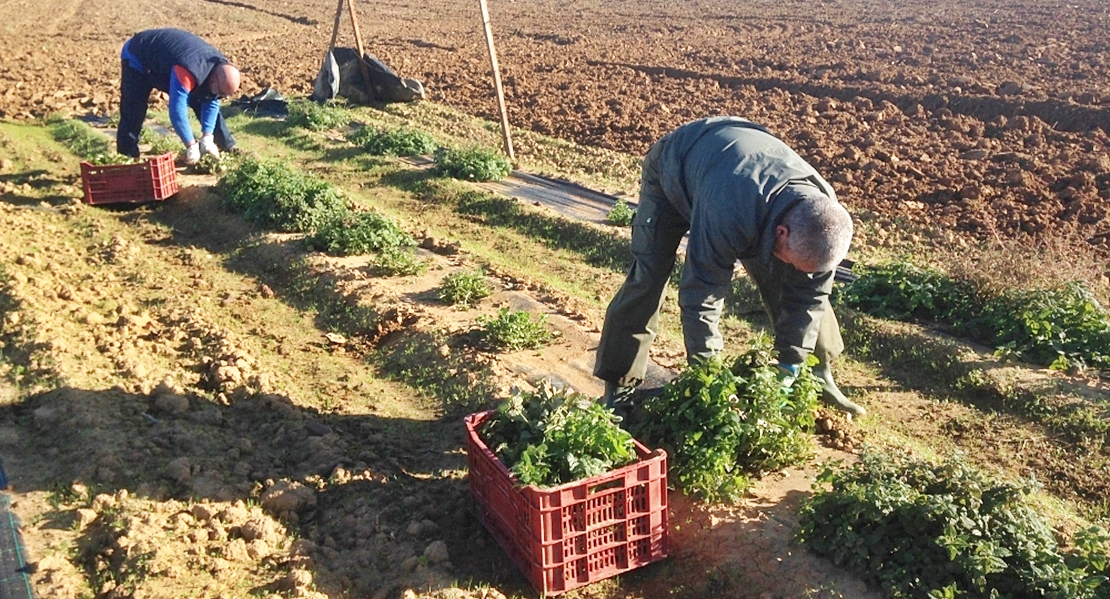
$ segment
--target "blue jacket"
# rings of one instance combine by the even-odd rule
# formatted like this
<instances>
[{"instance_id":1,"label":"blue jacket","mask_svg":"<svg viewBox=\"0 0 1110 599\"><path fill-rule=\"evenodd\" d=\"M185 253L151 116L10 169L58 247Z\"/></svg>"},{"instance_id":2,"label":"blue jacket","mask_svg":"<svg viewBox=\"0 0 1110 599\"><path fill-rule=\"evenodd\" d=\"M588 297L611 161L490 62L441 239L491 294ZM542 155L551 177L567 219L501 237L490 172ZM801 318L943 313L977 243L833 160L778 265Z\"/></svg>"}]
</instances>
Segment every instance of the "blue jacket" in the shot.
<instances>
[{"instance_id":1,"label":"blue jacket","mask_svg":"<svg viewBox=\"0 0 1110 599\"><path fill-rule=\"evenodd\" d=\"M214 130L219 107L219 99L211 93L206 81L217 66L231 62L215 48L194 34L178 29L153 29L140 32L125 43L120 56L132 68L144 74L154 87L169 94L170 98L169 105L170 119L179 135L186 144L193 142L193 134L188 124L187 107L191 105L199 105L202 133L209 134Z\"/></svg>"}]
</instances>

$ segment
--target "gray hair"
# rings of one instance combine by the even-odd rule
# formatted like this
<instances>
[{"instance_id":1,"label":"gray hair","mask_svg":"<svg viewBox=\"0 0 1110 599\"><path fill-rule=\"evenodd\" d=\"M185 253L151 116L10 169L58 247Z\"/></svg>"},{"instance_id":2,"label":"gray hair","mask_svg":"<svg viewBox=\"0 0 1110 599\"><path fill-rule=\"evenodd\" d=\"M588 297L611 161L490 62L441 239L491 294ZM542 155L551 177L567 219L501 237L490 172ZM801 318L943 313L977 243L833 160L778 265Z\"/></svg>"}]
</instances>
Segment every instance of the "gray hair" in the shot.
<instances>
[{"instance_id":1,"label":"gray hair","mask_svg":"<svg viewBox=\"0 0 1110 599\"><path fill-rule=\"evenodd\" d=\"M787 248L808 263L816 266L818 272L833 271L847 254L853 233L852 219L846 209L836 201L822 194L807 194L788 209L780 223L788 229Z\"/></svg>"}]
</instances>

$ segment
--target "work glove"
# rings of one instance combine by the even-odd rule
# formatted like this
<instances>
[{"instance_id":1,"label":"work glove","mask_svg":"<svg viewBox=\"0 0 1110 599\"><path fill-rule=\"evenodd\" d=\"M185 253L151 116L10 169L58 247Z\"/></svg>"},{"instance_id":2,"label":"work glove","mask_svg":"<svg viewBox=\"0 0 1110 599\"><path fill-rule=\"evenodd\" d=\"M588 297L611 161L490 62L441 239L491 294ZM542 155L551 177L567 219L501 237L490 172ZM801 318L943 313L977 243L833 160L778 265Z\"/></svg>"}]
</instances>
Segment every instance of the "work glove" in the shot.
<instances>
[{"instance_id":1,"label":"work glove","mask_svg":"<svg viewBox=\"0 0 1110 599\"><path fill-rule=\"evenodd\" d=\"M800 370L800 365L782 364L778 364L776 375L780 387L780 391L785 395L790 394L793 385L796 380Z\"/></svg>"},{"instance_id":2,"label":"work glove","mask_svg":"<svg viewBox=\"0 0 1110 599\"><path fill-rule=\"evenodd\" d=\"M212 134L206 134L201 137L200 144L200 152L203 154L209 154L219 158L220 154L219 150L216 145Z\"/></svg>"},{"instance_id":3,"label":"work glove","mask_svg":"<svg viewBox=\"0 0 1110 599\"><path fill-rule=\"evenodd\" d=\"M200 144L195 140L188 144L182 158L182 163L188 166L198 164L200 157Z\"/></svg>"}]
</instances>

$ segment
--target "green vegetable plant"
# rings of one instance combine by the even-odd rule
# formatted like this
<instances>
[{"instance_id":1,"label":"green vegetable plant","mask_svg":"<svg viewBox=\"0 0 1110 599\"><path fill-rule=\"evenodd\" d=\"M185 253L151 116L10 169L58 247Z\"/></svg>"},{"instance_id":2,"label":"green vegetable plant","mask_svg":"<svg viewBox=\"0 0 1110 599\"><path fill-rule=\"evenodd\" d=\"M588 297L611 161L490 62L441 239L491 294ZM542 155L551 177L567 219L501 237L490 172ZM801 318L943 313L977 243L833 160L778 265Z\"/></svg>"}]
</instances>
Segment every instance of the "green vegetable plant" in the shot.
<instances>
[{"instance_id":1,"label":"green vegetable plant","mask_svg":"<svg viewBox=\"0 0 1110 599\"><path fill-rule=\"evenodd\" d=\"M1047 597L1078 599L1104 599L1110 596L1106 578L1108 538L1103 530L1089 529L1076 536L1076 548L1069 553L1060 548L1048 523L1024 501L1032 487L996 481L970 467L960 456L953 456L939 464L904 454L887 454L866 450L858 462L840 471L828 464L816 482L817 492L802 508L799 538L817 553L883 587L893 598L942 598L983 599Z\"/></svg>"},{"instance_id":2,"label":"green vegetable plant","mask_svg":"<svg viewBox=\"0 0 1110 599\"><path fill-rule=\"evenodd\" d=\"M403 230L396 221L386 216L373 212L344 212L325 222L305 241L313 249L343 256L373 253L391 249L415 246L415 241L411 235Z\"/></svg>"},{"instance_id":3,"label":"green vegetable plant","mask_svg":"<svg viewBox=\"0 0 1110 599\"><path fill-rule=\"evenodd\" d=\"M162 155L169 152L178 153L184 149L182 142L174 135L166 135L164 136L157 136L150 144L149 154L154 155Z\"/></svg>"},{"instance_id":4,"label":"green vegetable plant","mask_svg":"<svg viewBox=\"0 0 1110 599\"><path fill-rule=\"evenodd\" d=\"M906 262L895 262L883 265L858 268L859 278L837 292L837 301L874 316L898 319L913 318L948 325L956 333L998 348L1000 353L1054 368L1091 367L1110 370L1110 311L1103 307L1083 284L1075 282L1048 289L1013 289L997 292L981 291L969 281L959 280L934 270L920 268Z\"/></svg>"},{"instance_id":5,"label":"green vegetable plant","mask_svg":"<svg viewBox=\"0 0 1110 599\"><path fill-rule=\"evenodd\" d=\"M110 156L115 154L109 139L85 123L77 120L58 117L52 117L47 120L48 129L55 140L65 146L75 154L89 161L98 160L108 160L98 156ZM114 164L117 162L95 162L95 164Z\"/></svg>"},{"instance_id":6,"label":"green vegetable plant","mask_svg":"<svg viewBox=\"0 0 1110 599\"><path fill-rule=\"evenodd\" d=\"M510 398L499 405L495 413L479 430L481 438L521 484L551 487L599 475L635 461L636 455L632 436L617 425L619 419L592 398L564 390L558 390L546 384L533 393L515 390Z\"/></svg>"},{"instance_id":7,"label":"green vegetable plant","mask_svg":"<svg viewBox=\"0 0 1110 599\"><path fill-rule=\"evenodd\" d=\"M479 316L477 322L482 329L482 338L493 347L506 351L514 351L524 349L536 349L543 346L553 338L553 334L547 329L547 317L543 314L538 314L534 316L528 312L512 310L508 308L501 308L495 316Z\"/></svg>"},{"instance_id":8,"label":"green vegetable plant","mask_svg":"<svg viewBox=\"0 0 1110 599\"><path fill-rule=\"evenodd\" d=\"M806 365L790 390L784 391L778 380L771 341L767 336L757 337L748 351L732 360L719 357L696 361L665 387L661 395L647 399L643 405L644 415L634 433L645 442L663 447L669 454L670 480L689 494L709 501L734 503L750 485L753 477L804 461L812 454L811 433L814 427L819 384Z\"/></svg>"},{"instance_id":9,"label":"green vegetable plant","mask_svg":"<svg viewBox=\"0 0 1110 599\"><path fill-rule=\"evenodd\" d=\"M387 129L368 126L357 130L348 136L348 140L355 144L360 146L368 153L374 155L399 156L409 156L429 154L435 151L437 144L432 136L424 132L409 128Z\"/></svg>"},{"instance_id":10,"label":"green vegetable plant","mask_svg":"<svg viewBox=\"0 0 1110 599\"><path fill-rule=\"evenodd\" d=\"M273 226L283 231L311 233L347 212L347 207L338 190L326 182L298 171L277 160L261 160L249 155L232 167L220 180L216 189L225 208L242 213L246 219L267 226Z\"/></svg>"},{"instance_id":11,"label":"green vegetable plant","mask_svg":"<svg viewBox=\"0 0 1110 599\"><path fill-rule=\"evenodd\" d=\"M492 292L486 280L484 269L458 271L447 275L443 279L437 293L438 299L445 303L465 307L469 307L479 300L489 296Z\"/></svg>"},{"instance_id":12,"label":"green vegetable plant","mask_svg":"<svg viewBox=\"0 0 1110 599\"><path fill-rule=\"evenodd\" d=\"M292 127L302 127L314 131L322 131L346 125L350 120L350 112L345 108L330 101L321 104L308 99L296 99L288 103L288 115L285 122Z\"/></svg>"},{"instance_id":13,"label":"green vegetable plant","mask_svg":"<svg viewBox=\"0 0 1110 599\"><path fill-rule=\"evenodd\" d=\"M383 276L410 276L423 274L427 270L428 264L416 255L415 248L407 247L388 247L383 249L374 256L369 269L375 274Z\"/></svg>"},{"instance_id":14,"label":"green vegetable plant","mask_svg":"<svg viewBox=\"0 0 1110 599\"><path fill-rule=\"evenodd\" d=\"M193 167L193 171L200 174L213 174L220 175L226 173L229 168L229 160L224 157L218 157L212 154L203 154L200 159Z\"/></svg>"},{"instance_id":15,"label":"green vegetable plant","mask_svg":"<svg viewBox=\"0 0 1110 599\"><path fill-rule=\"evenodd\" d=\"M607 213L607 222L615 226L626 227L631 225L637 211L631 207L625 200L618 200L611 210Z\"/></svg>"},{"instance_id":16,"label":"green vegetable plant","mask_svg":"<svg viewBox=\"0 0 1110 599\"><path fill-rule=\"evenodd\" d=\"M436 164L435 170L438 174L471 181L498 181L509 175L512 171L512 165L506 157L492 149L477 147L462 149L440 147L433 153Z\"/></svg>"}]
</instances>

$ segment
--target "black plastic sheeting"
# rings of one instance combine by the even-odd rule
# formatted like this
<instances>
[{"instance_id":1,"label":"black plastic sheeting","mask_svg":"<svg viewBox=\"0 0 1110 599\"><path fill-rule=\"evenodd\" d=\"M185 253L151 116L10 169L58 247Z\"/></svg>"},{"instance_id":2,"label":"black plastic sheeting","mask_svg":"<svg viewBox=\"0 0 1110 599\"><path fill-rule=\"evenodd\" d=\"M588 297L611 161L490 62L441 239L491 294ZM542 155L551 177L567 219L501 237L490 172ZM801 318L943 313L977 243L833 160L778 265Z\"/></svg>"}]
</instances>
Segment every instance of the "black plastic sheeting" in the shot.
<instances>
[{"instance_id":1,"label":"black plastic sheeting","mask_svg":"<svg viewBox=\"0 0 1110 599\"><path fill-rule=\"evenodd\" d=\"M19 531L20 525L17 518L10 508L10 499L7 493L0 491L0 599L32 599L33 595L28 575L28 566L25 560L26 555ZM9 482L1 464L0 467L0 490L7 489Z\"/></svg>"}]
</instances>

